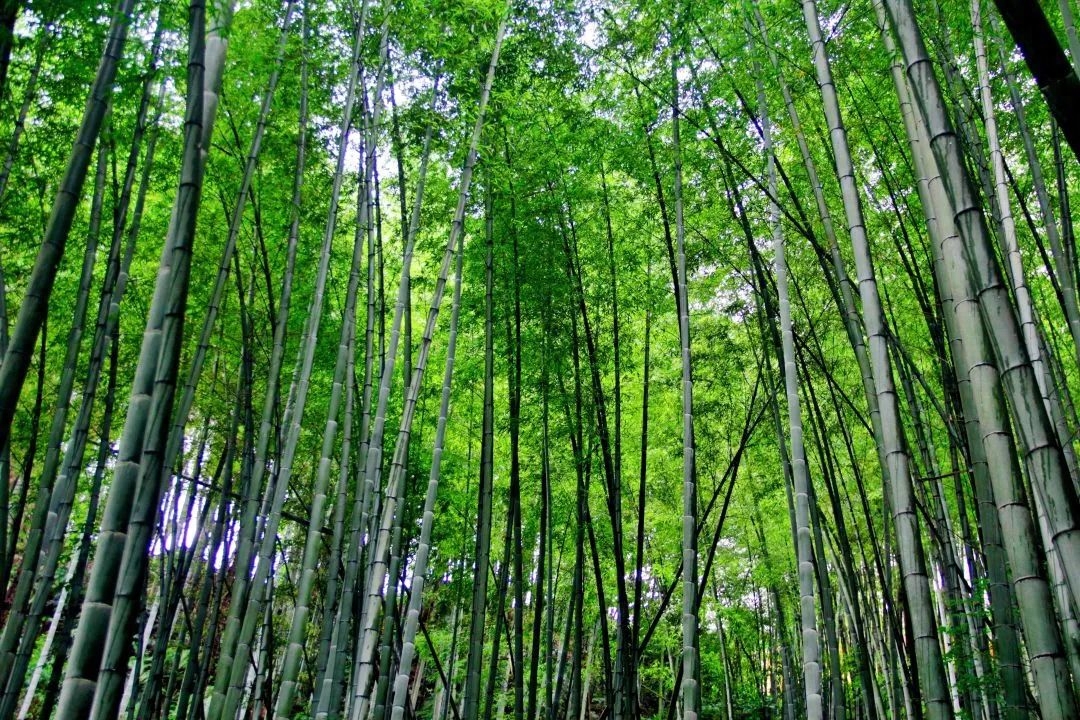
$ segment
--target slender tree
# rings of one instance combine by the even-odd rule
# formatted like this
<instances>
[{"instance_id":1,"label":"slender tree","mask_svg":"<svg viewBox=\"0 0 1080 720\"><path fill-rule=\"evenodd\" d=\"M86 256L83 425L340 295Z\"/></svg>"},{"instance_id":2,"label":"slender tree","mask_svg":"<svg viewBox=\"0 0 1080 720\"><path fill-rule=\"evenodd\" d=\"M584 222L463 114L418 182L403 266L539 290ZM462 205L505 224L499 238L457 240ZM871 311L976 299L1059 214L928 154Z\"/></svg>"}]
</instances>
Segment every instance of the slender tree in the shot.
<instances>
[{"instance_id":1,"label":"slender tree","mask_svg":"<svg viewBox=\"0 0 1080 720\"><path fill-rule=\"evenodd\" d=\"M800 594L800 623L802 631L802 656L807 718L822 719L821 672L815 598L813 589L815 569L811 533L811 493L803 437L802 415L798 387L784 235L778 206L770 200L769 218L772 229L777 296L782 344L783 371L790 439L791 466L795 497L794 518ZM764 137L770 196L775 197L777 190L774 149L764 90L759 81L758 98Z\"/></svg>"},{"instance_id":2,"label":"slender tree","mask_svg":"<svg viewBox=\"0 0 1080 720\"><path fill-rule=\"evenodd\" d=\"M38 252L19 313L6 345L0 372L0 448L7 446L11 432L11 425L39 333L46 318L50 297L71 230L90 162L106 113L135 5L134 0L122 0L113 14L104 50L88 96L81 124L60 186L52 207L42 244ZM5 84L10 48L10 32L0 31L0 95ZM13 25L18 5L8 13ZM4 27L3 14L0 10L0 27Z\"/></svg>"}]
</instances>

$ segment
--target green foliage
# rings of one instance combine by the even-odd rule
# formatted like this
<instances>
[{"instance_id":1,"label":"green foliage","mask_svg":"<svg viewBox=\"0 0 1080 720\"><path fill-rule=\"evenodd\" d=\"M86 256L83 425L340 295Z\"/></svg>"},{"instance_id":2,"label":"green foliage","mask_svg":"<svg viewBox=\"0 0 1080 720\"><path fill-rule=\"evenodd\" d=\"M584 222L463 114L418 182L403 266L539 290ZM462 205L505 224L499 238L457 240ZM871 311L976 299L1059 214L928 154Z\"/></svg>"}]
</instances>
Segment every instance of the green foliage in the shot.
<instances>
[{"instance_id":1,"label":"green foliage","mask_svg":"<svg viewBox=\"0 0 1080 720\"><path fill-rule=\"evenodd\" d=\"M571 602L582 602L584 634L604 615L615 654L616 587L642 577L642 602L633 619L643 637L639 671L641 715L666 719L680 664L682 445L681 361L669 245L673 230L672 61L679 77L694 396L699 568L709 567L698 617L703 719L735 717L774 717L782 710L784 686L801 688L799 677L782 677L781 646L789 645L800 675L797 569L781 445L789 440L768 306L775 294L757 96L759 81L774 128L808 462L821 527L824 592L831 594L840 678L826 665L825 686L840 682L847 707L867 707L857 683L864 655L884 704L910 664L902 623L895 537L860 371L847 336L823 222L780 88L788 87L837 232L840 263L853 275L853 259L802 16L794 3L761 2L770 46L764 48L749 3L643 3L556 0L513 4L466 212L460 332L423 606L418 718L436 720L437 656L459 700L467 647L468 597L479 569L473 566L484 375L484 192L493 195L495 468L492 558L500 558L510 503L520 503L524 573L526 663L529 658L541 508L543 408L548 407L550 502L548 619L538 667L515 669L542 683L579 649L562 637ZM157 631L172 689L158 716L169 717L188 656L188 623L204 577L211 577L223 619L231 597L242 498L268 492L248 485L285 263L301 101L300 58L310 66L310 114L295 283L267 474L276 477L286 437L283 425L327 214L351 47L361 3L310 0L300 4L312 31L305 46L294 20L227 290L187 432L180 476L162 481L169 511L197 498L177 537L155 539L146 603L163 603L176 559L195 556L177 619ZM360 220L361 140L375 102L384 106L374 137L378 179L372 358L365 357L363 298L357 321L353 457L342 457L336 437L331 478L346 464L346 529L362 487L360 447L364 362L370 360L376 392L401 272L406 207L415 195L425 131L435 129L411 277L411 350L415 361L454 211L477 101L506 2L368 2L360 64L368 96L353 128L315 366L274 565L271 622L260 636L277 672L293 606L334 367L353 242L367 240ZM945 331L929 231L886 54L868 5L820 5L894 354L908 377L899 403L926 523L922 536L935 576L942 574L941 542L952 542L978 577L946 605L945 656L958 697L1002 697L977 519L953 355ZM0 197L0 248L8 328L16 318L99 56L110 2L23 2L0 111L0 154L11 152L10 178ZM163 23L157 148L117 330L117 418L123 418L181 168L187 19L176 3L144 3L136 14L97 152L108 154L104 222L88 317L95 317L155 23ZM181 369L184 378L208 303L284 16L281 2L238 2L195 238ZM1022 128L1012 110L1003 70L1027 75L1011 55L1006 69L991 63L999 130L1012 177L1021 252L1047 346L1057 361L1057 394L1068 402L1080 381L1064 311L1041 247L1044 231L1021 141L1029 131L1049 183L1056 183L1049 112L1029 82L1018 85L1030 126ZM89 219L90 180L48 305L49 315L12 427L8 528L23 490L32 507L73 313ZM919 14L974 171L983 172L985 126L978 116L970 15L962 3L919 4ZM444 299L418 401L407 462L401 589L410 588L445 363L449 302ZM313 717L320 632L336 616L339 598L326 596L332 549L325 528L295 717ZM630 577L618 579L592 378L594 362L611 433L620 435L621 536ZM515 350L522 357L521 498L511 498L510 388ZM575 557L577 470L572 441L579 429L599 578L590 547ZM76 552L90 501L90 460L78 484L58 577ZM373 98L383 9L389 14L389 63L401 144L392 135L389 90ZM393 455L406 384L399 358L386 423L384 479ZM86 321L66 439L83 401L93 319ZM592 662L594 706L603 705L608 678L599 639ZM228 543L212 561L205 543L220 507ZM569 263L579 272L595 353L590 355ZM103 386L91 414L90 450L119 436L101 437ZM230 443L236 495L222 503L220 483ZM11 557L21 566L30 519L26 514ZM1061 170L1066 191L1078 182L1074 159L1066 154ZM25 96L29 107L18 146L8 150ZM521 298L520 347L514 347L515 285ZM637 515L643 501L643 556L636 558ZM236 438L228 436L237 397L244 397ZM575 562L583 564L584 589L572 599ZM649 387L648 437L641 438L644 387ZM1069 226L1061 196L1051 187L1052 209ZM866 613L866 628L852 628L855 603ZM490 582L492 599L511 592ZM615 428L616 379L621 425Z\"/></svg>"}]
</instances>

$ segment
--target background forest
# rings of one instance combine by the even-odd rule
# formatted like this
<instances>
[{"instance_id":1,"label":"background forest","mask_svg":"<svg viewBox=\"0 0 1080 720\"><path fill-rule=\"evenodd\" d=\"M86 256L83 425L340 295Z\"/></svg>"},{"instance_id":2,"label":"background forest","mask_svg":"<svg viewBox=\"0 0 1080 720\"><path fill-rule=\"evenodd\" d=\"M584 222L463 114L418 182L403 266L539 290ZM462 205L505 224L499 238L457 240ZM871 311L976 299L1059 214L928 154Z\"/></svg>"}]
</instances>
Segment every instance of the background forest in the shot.
<instances>
[{"instance_id":1,"label":"background forest","mask_svg":"<svg viewBox=\"0 0 1080 720\"><path fill-rule=\"evenodd\" d=\"M0 0L0 718L513 720L806 718L1023 720L1080 718L1080 416L1080 273L1070 195L1080 178L1080 46L1072 1L759 0L625 3L603 0Z\"/></svg>"}]
</instances>

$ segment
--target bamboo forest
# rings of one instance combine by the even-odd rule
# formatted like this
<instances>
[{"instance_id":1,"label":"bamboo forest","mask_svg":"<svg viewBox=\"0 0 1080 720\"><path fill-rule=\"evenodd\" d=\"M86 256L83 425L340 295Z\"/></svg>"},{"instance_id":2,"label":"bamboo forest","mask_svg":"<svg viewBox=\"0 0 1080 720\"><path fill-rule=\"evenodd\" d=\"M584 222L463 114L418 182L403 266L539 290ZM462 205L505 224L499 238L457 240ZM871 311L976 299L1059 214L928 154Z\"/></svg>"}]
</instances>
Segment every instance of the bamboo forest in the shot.
<instances>
[{"instance_id":1,"label":"bamboo forest","mask_svg":"<svg viewBox=\"0 0 1080 720\"><path fill-rule=\"evenodd\" d=\"M1080 4L1063 0L0 0L0 720L1077 720L1080 716L1080 253L1072 207L1080 178Z\"/></svg>"}]
</instances>

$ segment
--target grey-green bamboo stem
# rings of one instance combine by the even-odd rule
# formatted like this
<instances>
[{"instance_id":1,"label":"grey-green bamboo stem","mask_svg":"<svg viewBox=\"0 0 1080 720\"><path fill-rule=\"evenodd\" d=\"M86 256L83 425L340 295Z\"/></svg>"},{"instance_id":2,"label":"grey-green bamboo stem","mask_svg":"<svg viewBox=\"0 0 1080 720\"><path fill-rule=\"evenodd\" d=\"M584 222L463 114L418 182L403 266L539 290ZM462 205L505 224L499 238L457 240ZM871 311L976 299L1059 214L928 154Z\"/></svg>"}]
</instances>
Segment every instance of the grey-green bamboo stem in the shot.
<instances>
[{"instance_id":1,"label":"grey-green bamboo stem","mask_svg":"<svg viewBox=\"0 0 1080 720\"><path fill-rule=\"evenodd\" d=\"M307 398L324 301L332 241L336 227L348 138L359 78L358 63L362 34L358 28L354 41L353 58L340 131L337 161L313 297L300 347L301 356L296 378L294 399L286 414L287 433L269 516L266 521L257 564L249 586L256 592L249 593L248 607L238 614L243 618L239 628L231 667L220 666L208 717L214 720L234 718L240 705L247 677L252 642L261 619L263 599L260 595L273 565L278 528L281 520L281 511L291 476ZM370 163L364 168L365 176L369 177L372 170Z\"/></svg>"},{"instance_id":2,"label":"grey-green bamboo stem","mask_svg":"<svg viewBox=\"0 0 1080 720\"><path fill-rule=\"evenodd\" d=\"M888 0L887 6L902 49L913 96L917 102L935 160L954 215L954 221L962 240L967 269L973 277L981 315L1000 374L1000 383L1010 404L1024 464L1034 489L1045 505L1052 547L1060 556L1074 607L1080 605L1080 500L1068 472L1063 452L1043 402L1035 400L1041 397L1035 373L1024 345L1022 329L996 261L984 215L978 201L978 194L965 169L962 153L944 105L941 91L927 56L922 36L908 0Z\"/></svg>"},{"instance_id":3,"label":"grey-green bamboo stem","mask_svg":"<svg viewBox=\"0 0 1080 720\"><path fill-rule=\"evenodd\" d=\"M682 387L682 472L683 494L682 531L683 586L682 621L682 688L683 720L696 720L700 707L700 691L698 685L698 648L697 587L698 581L696 515L697 498L693 420L693 389L685 243L685 230L682 188L682 158L679 129L679 87L677 77L677 56L673 56L671 69L672 85L672 132L674 159L674 198L676 223L677 285L675 290L678 300Z\"/></svg>"},{"instance_id":4,"label":"grey-green bamboo stem","mask_svg":"<svg viewBox=\"0 0 1080 720\"><path fill-rule=\"evenodd\" d=\"M355 697L352 712L353 719L363 719L370 699L368 689L374 667L374 653L378 637L376 622L382 602L382 588L387 572L391 529L403 488L402 458L398 457L405 447L401 437L407 437L423 372L418 359L418 369L413 374L410 399L403 412L391 475L388 480L380 524L374 542L359 635L358 666L354 686ZM507 23L509 3L498 28L486 78L479 101L478 110L462 175L456 211L433 295L420 356L426 357L458 237L462 232L465 209L486 108ZM365 477L373 479L378 488L382 440L387 402L390 392L401 319L407 287L403 284L400 290L382 375Z\"/></svg>"},{"instance_id":5,"label":"grey-green bamboo stem","mask_svg":"<svg viewBox=\"0 0 1080 720\"><path fill-rule=\"evenodd\" d=\"M404 720L409 683L415 652L415 637L418 626L431 543L431 535L435 519L434 515L449 408L457 338L460 304L463 249L462 238L459 234L457 245L457 256L450 325L440 406L432 455L431 467L422 518L421 532L412 572L411 593L402 636L401 658L394 683L391 720Z\"/></svg>"},{"instance_id":6,"label":"grey-green bamboo stem","mask_svg":"<svg viewBox=\"0 0 1080 720\"><path fill-rule=\"evenodd\" d=\"M159 425L172 400L167 386L155 393L165 316L171 300L186 301L186 282L182 282L176 297L170 297L174 270L186 280L186 273L181 267L189 257L203 169L199 151L204 129L203 94L205 9L201 0L192 0L190 7L188 82L188 105L185 116L184 147L180 180L140 354L121 443L119 460L102 520L97 550L58 703L58 712L65 718L86 718L97 712L114 712L122 683L110 682L111 697L99 697L99 675L116 674L120 668L108 668L105 656L107 646L127 646L127 614L122 612L123 628L112 629L120 573L129 554L127 544L145 434L151 436L147 423L154 404ZM178 356L180 334L174 331L171 338ZM124 582L137 581L143 576L138 571L138 577L126 577ZM182 309L177 329L182 331ZM122 636L122 640L110 642L110 637ZM163 386L169 385L167 368ZM145 543L137 552L145 555ZM153 507L146 510L156 517Z\"/></svg>"},{"instance_id":7,"label":"grey-green bamboo stem","mask_svg":"<svg viewBox=\"0 0 1080 720\"><path fill-rule=\"evenodd\" d=\"M946 678L921 539L914 490L902 428L888 349L888 339L853 166L835 87L814 0L802 0L803 12L812 47L817 78L824 104L854 257L865 326L874 374L875 389L881 414L884 448L887 465L890 506L898 542L900 563L907 609L913 631L920 686L930 720L952 720L953 706Z\"/></svg>"},{"instance_id":8,"label":"grey-green bamboo stem","mask_svg":"<svg viewBox=\"0 0 1080 720\"><path fill-rule=\"evenodd\" d=\"M806 717L810 720L821 720L823 713L821 691L821 666L814 591L815 566L811 541L810 512L810 481L807 468L796 365L784 236L779 207L775 200L777 196L776 160L764 86L758 77L758 98L766 156L769 191L769 222L772 230L777 296L779 312L784 381L790 437L790 456L794 493L794 518L800 601L800 613ZM835 677L831 681L838 684L841 678Z\"/></svg>"},{"instance_id":9,"label":"grey-green bamboo stem","mask_svg":"<svg viewBox=\"0 0 1080 720\"><path fill-rule=\"evenodd\" d=\"M290 223L286 251L286 265L283 273L265 393L249 483L250 487L246 501L242 507L235 565L237 570L231 593L232 597L219 651L214 696L221 696L225 693L226 668L231 669L237 639L240 629L240 619L250 591L250 567L256 539L251 530L255 530L259 495L267 468L267 452L273 425L275 408L279 399L280 377L285 351L286 334L290 313L295 264L300 231L300 212L306 156L308 113L308 66L306 50L310 28L305 4L302 14L302 29L300 97L297 150L290 208Z\"/></svg>"},{"instance_id":10,"label":"grey-green bamboo stem","mask_svg":"<svg viewBox=\"0 0 1080 720\"><path fill-rule=\"evenodd\" d=\"M108 107L128 30L134 16L135 0L121 0L112 18L104 51L91 87L77 136L49 216L42 244L38 252L0 368L0 448L6 447L10 436L11 425L41 327L44 323L53 286L81 197L82 190L96 142Z\"/></svg>"}]
</instances>

